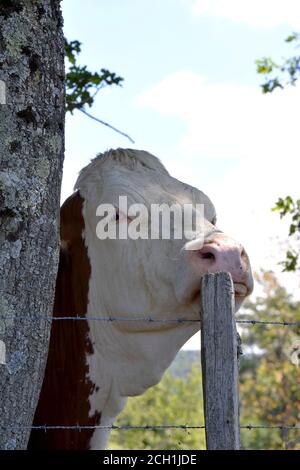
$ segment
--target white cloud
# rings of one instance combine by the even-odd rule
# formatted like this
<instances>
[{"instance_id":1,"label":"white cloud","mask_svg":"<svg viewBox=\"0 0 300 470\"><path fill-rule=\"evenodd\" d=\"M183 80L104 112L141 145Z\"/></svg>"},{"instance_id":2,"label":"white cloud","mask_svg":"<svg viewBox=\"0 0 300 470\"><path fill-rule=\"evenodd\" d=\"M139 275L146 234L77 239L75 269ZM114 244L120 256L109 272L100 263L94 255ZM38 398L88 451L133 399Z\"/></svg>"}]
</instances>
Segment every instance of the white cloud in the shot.
<instances>
[{"instance_id":1,"label":"white cloud","mask_svg":"<svg viewBox=\"0 0 300 470\"><path fill-rule=\"evenodd\" d=\"M300 4L299 0L227 0L193 0L191 3L193 13L198 16L205 16L203 15L222 17L240 23L245 23L258 28L271 28L282 24L286 24L296 29L300 27Z\"/></svg>"},{"instance_id":2,"label":"white cloud","mask_svg":"<svg viewBox=\"0 0 300 470\"><path fill-rule=\"evenodd\" d=\"M261 165L263 161L273 166L286 166L287 162L293 161L298 144L298 131L299 127L298 112L298 104L300 100L300 87L292 87L277 91L272 94L263 95L258 86L246 86L230 83L219 83L213 84L207 83L202 76L188 71L180 71L166 77L158 84L147 90L136 98L136 106L151 108L164 116L176 117L185 120L187 125L187 132L178 143L181 150L192 155L204 155L208 157L220 159L233 158L255 161Z\"/></svg>"},{"instance_id":3,"label":"white cloud","mask_svg":"<svg viewBox=\"0 0 300 470\"><path fill-rule=\"evenodd\" d=\"M158 153L172 174L180 179L196 186L205 191L212 199L216 206L219 217L219 227L239 240L243 242L250 255L254 270L258 270L262 267L276 269L276 264L284 255L279 253L279 240L284 240L287 235L287 224L280 221L278 214L270 210L279 196L291 195L299 198L299 122L298 113L300 98L300 87L292 87L277 91L268 95L263 95L258 87L245 86L228 83L209 84L204 78L191 72L178 72L167 77L155 86L147 90L137 98L136 105L150 108L165 116L181 118L186 132L174 138L174 145L167 155ZM231 158L235 164L227 165ZM299 287L299 283L295 282L293 287Z\"/></svg>"}]
</instances>

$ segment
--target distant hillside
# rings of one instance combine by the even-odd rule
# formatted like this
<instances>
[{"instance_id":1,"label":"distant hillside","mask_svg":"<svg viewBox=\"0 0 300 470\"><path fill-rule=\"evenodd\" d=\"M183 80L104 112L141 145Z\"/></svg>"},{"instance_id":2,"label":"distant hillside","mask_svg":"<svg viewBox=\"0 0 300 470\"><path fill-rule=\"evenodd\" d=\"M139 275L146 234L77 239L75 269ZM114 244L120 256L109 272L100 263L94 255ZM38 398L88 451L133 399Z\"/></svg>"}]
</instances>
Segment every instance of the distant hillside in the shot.
<instances>
[{"instance_id":1,"label":"distant hillside","mask_svg":"<svg viewBox=\"0 0 300 470\"><path fill-rule=\"evenodd\" d=\"M198 363L200 371L200 351L190 350L182 350L178 352L178 353L175 359L171 365L168 370L174 377L185 377L189 372L194 363Z\"/></svg>"}]
</instances>

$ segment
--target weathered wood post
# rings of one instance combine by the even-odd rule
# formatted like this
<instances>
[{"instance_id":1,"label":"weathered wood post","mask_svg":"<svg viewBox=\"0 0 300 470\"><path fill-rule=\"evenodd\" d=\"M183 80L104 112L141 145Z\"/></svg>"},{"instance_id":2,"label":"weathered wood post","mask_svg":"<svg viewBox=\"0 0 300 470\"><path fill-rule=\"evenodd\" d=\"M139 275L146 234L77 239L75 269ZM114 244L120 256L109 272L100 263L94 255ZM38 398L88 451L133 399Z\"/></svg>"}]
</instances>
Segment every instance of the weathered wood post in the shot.
<instances>
[{"instance_id":1,"label":"weathered wood post","mask_svg":"<svg viewBox=\"0 0 300 470\"><path fill-rule=\"evenodd\" d=\"M237 334L234 316L234 290L231 275L225 272L203 275L201 290L201 355L202 367L205 425L207 450L239 450L239 404L238 381Z\"/></svg>"}]
</instances>

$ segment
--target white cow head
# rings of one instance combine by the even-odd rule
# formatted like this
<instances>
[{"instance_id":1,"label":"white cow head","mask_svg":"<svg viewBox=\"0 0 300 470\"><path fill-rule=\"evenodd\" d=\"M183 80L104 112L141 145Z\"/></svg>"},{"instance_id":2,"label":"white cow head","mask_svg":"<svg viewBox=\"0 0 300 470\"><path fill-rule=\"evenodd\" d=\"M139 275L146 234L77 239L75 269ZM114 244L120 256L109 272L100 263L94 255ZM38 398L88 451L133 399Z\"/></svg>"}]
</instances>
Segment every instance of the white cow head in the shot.
<instances>
[{"instance_id":1,"label":"white cow head","mask_svg":"<svg viewBox=\"0 0 300 470\"><path fill-rule=\"evenodd\" d=\"M83 211L85 229L83 234L91 266L91 277L89 286L87 315L94 316L126 318L145 317L166 321L162 323L139 321L89 322L90 336L94 351L87 359L89 367L89 379L98 386L90 398L91 414L101 410L102 415L101 424L111 422L122 407L126 397L139 394L152 385L158 382L180 348L199 328L200 324L196 322L179 323L170 321L175 319L198 320L200 304L200 281L203 274L208 272L229 271L232 275L235 287L237 308L252 289L253 283L249 261L245 251L241 245L216 228L216 211L210 199L202 192L171 177L157 158L144 151L118 149L98 156L81 172L75 187L84 200ZM96 211L100 204L111 204L118 208L119 196L127 196L129 205L141 203L150 209L151 204L204 204L204 222L201 227L204 245L200 236L191 241L186 238L165 240L139 239L110 239L100 240L97 235L97 226L101 220ZM113 223L120 226L129 225L134 217L119 211ZM98 447L99 434L94 436L94 447Z\"/></svg>"}]
</instances>

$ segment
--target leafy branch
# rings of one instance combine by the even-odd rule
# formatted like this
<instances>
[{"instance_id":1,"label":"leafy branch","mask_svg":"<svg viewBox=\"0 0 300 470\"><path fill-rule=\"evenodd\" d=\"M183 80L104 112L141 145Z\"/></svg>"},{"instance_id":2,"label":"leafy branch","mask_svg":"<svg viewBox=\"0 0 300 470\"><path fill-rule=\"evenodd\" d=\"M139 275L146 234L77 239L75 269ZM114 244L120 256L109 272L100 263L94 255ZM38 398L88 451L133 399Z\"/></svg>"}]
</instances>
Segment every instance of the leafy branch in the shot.
<instances>
[{"instance_id":1,"label":"leafy branch","mask_svg":"<svg viewBox=\"0 0 300 470\"><path fill-rule=\"evenodd\" d=\"M272 209L274 211L278 211L281 219L287 215L290 215L292 221L289 228L289 236L292 236L298 240L300 240L300 199L294 201L289 195L285 198L279 198L276 204ZM298 253L293 249L286 251L286 259L280 263L283 267L285 271L296 271L299 257Z\"/></svg>"},{"instance_id":2,"label":"leafy branch","mask_svg":"<svg viewBox=\"0 0 300 470\"><path fill-rule=\"evenodd\" d=\"M265 81L261 86L263 93L271 93L277 88L284 88L289 85L295 86L296 83L300 76L300 55L295 55L287 59L284 59L283 63L279 64L269 57L265 57L256 61L257 69L258 73L265 76ZM280 218L290 215L292 219L289 229L289 236L299 242L300 238L300 199L294 201L290 196L283 198L279 198L275 206L271 210L279 212ZM299 257L298 253L294 248L286 251L286 259L280 263L283 267L284 271L297 271ZM284 40L288 43L297 43L296 47L300 47L300 33L293 33Z\"/></svg>"},{"instance_id":3,"label":"leafy branch","mask_svg":"<svg viewBox=\"0 0 300 470\"><path fill-rule=\"evenodd\" d=\"M276 63L271 57L265 57L256 61L257 69L257 73L261 74L265 76L265 82L261 86L263 93L269 93L273 91L277 88L283 89L286 85L295 85L300 75L300 56L296 55L284 60L281 64ZM286 38L285 43L297 42L300 46L300 33L294 33Z\"/></svg>"},{"instance_id":4,"label":"leafy branch","mask_svg":"<svg viewBox=\"0 0 300 470\"><path fill-rule=\"evenodd\" d=\"M81 44L78 40L69 41L65 38L65 56L69 62L69 66L66 73L66 111L72 113L77 109L89 117L106 126L129 139L133 144L134 142L130 136L104 121L93 116L85 110L86 106L91 107L94 103L95 98L99 91L106 86L116 85L121 86L121 82L125 79L103 68L98 72L92 72L87 70L87 66L82 66L77 63L77 58L81 51Z\"/></svg>"}]
</instances>

